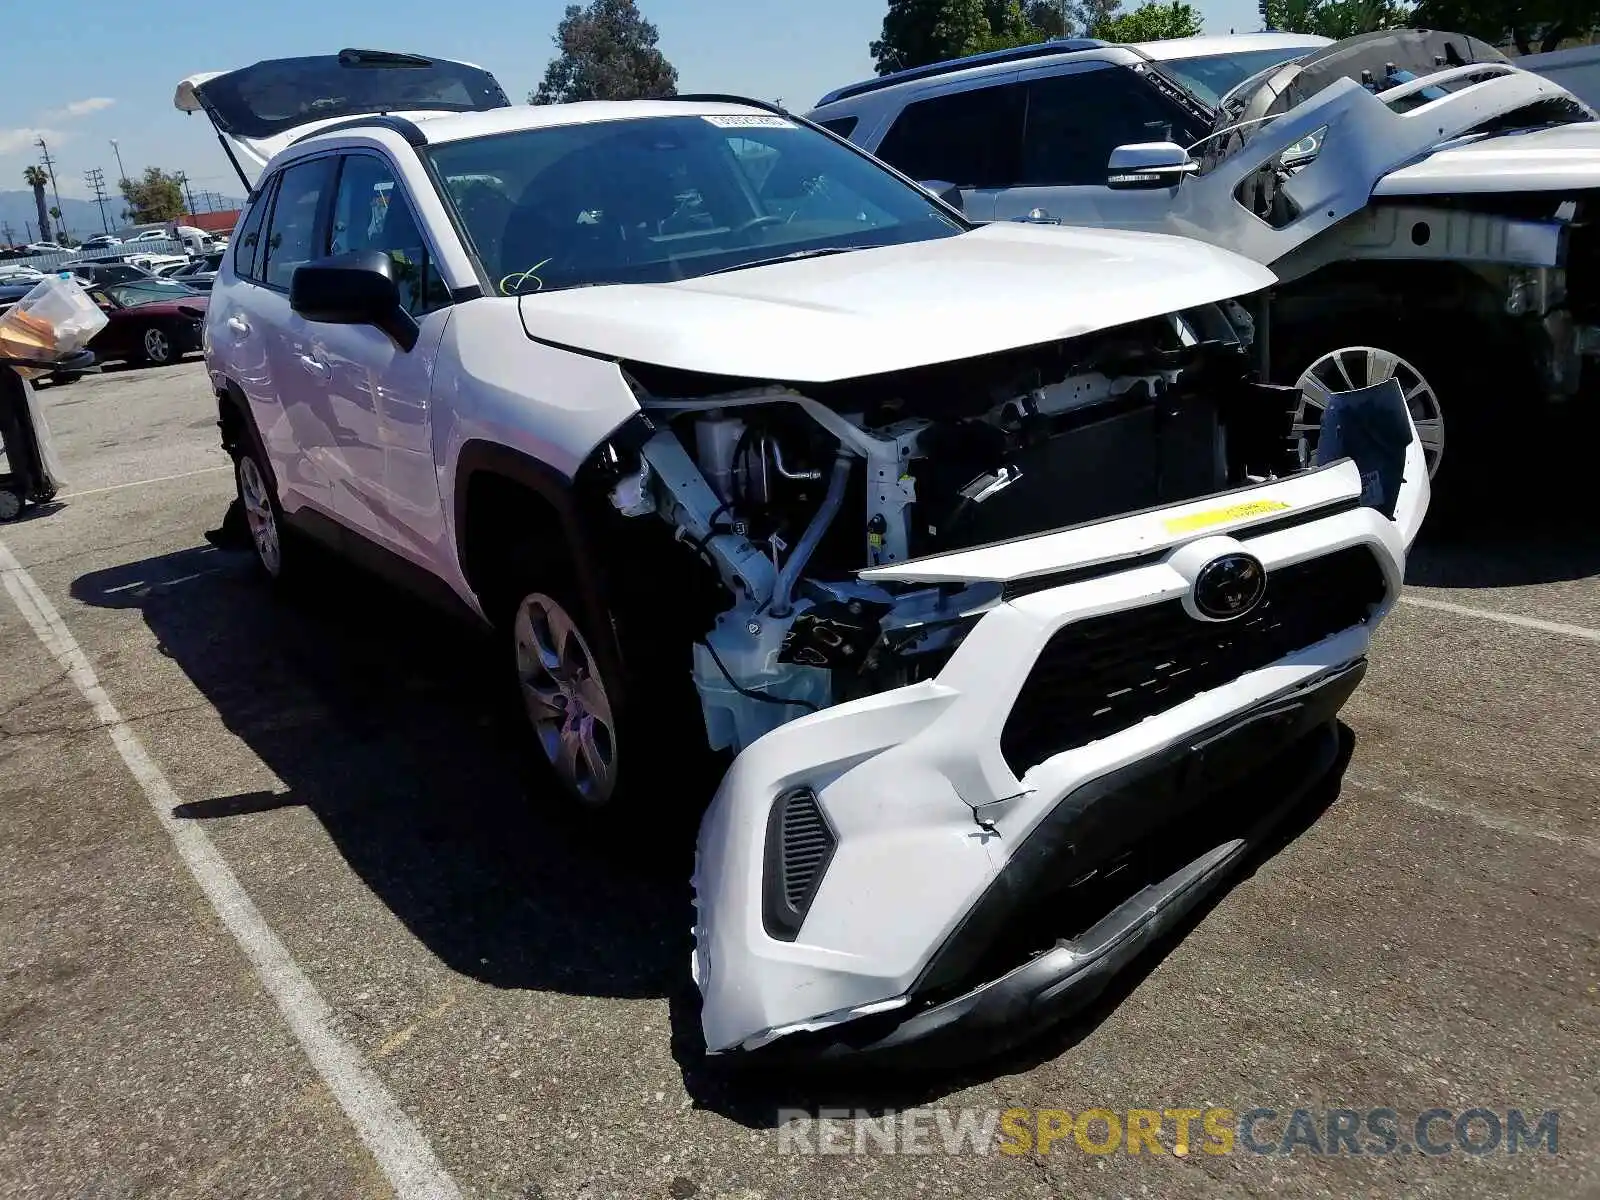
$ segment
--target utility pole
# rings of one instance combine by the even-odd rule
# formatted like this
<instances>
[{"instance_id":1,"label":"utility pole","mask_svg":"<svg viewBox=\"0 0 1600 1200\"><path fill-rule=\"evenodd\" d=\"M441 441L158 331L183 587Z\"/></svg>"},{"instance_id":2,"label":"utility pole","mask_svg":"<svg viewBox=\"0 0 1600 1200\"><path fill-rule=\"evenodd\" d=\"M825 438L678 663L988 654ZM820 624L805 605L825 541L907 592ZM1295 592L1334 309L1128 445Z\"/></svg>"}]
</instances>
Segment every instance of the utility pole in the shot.
<instances>
[{"instance_id":1,"label":"utility pole","mask_svg":"<svg viewBox=\"0 0 1600 1200\"><path fill-rule=\"evenodd\" d=\"M104 232L109 233L110 229L108 219L106 215L106 205L109 199L105 192L103 170L97 167L85 173L85 182L100 210Z\"/></svg>"},{"instance_id":2,"label":"utility pole","mask_svg":"<svg viewBox=\"0 0 1600 1200\"><path fill-rule=\"evenodd\" d=\"M193 196L189 186L189 181L185 172L179 171L176 177L184 192L187 203L187 212L192 215L196 211Z\"/></svg>"},{"instance_id":3,"label":"utility pole","mask_svg":"<svg viewBox=\"0 0 1600 1200\"><path fill-rule=\"evenodd\" d=\"M65 215L62 209L59 193L55 178L54 163L50 156L44 137L40 136L34 143L40 148L42 163L50 180L56 208L58 215L56 219L58 237L65 231Z\"/></svg>"},{"instance_id":4,"label":"utility pole","mask_svg":"<svg viewBox=\"0 0 1600 1200\"><path fill-rule=\"evenodd\" d=\"M14 231L8 221L0 225L0 236L3 236L5 246L10 246L15 244Z\"/></svg>"},{"instance_id":5,"label":"utility pole","mask_svg":"<svg viewBox=\"0 0 1600 1200\"><path fill-rule=\"evenodd\" d=\"M120 156L120 151L119 144L117 139L110 139L110 144L113 149L118 166L119 176L119 184L123 180L128 178Z\"/></svg>"}]
</instances>

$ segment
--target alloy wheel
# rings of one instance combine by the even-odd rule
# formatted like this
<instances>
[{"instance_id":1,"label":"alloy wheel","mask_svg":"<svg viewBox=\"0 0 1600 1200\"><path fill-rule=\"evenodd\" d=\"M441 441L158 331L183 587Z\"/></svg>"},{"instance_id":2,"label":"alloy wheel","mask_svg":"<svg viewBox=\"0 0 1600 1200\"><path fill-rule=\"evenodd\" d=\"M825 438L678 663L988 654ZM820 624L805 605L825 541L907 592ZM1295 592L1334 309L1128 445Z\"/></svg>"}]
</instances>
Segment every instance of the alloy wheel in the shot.
<instances>
[{"instance_id":1,"label":"alloy wheel","mask_svg":"<svg viewBox=\"0 0 1600 1200\"><path fill-rule=\"evenodd\" d=\"M612 706L592 653L572 617L558 601L537 592L522 599L512 626L517 669L527 714L544 755L563 784L584 803L597 807L607 804L615 793L617 776L617 747Z\"/></svg>"},{"instance_id":2,"label":"alloy wheel","mask_svg":"<svg viewBox=\"0 0 1600 1200\"><path fill-rule=\"evenodd\" d=\"M1445 446L1444 422L1437 394L1423 375L1412 364L1389 350L1368 346L1350 346L1331 351L1312 362L1295 382L1301 396L1294 416L1293 430L1302 463L1309 465L1315 453L1322 418L1333 393L1370 387L1395 377L1399 382L1422 448L1429 477L1436 476Z\"/></svg>"},{"instance_id":3,"label":"alloy wheel","mask_svg":"<svg viewBox=\"0 0 1600 1200\"><path fill-rule=\"evenodd\" d=\"M252 457L246 455L239 458L238 469L240 494L253 544L261 565L271 577L278 578L282 569L281 539L267 486L260 469Z\"/></svg>"},{"instance_id":4,"label":"alloy wheel","mask_svg":"<svg viewBox=\"0 0 1600 1200\"><path fill-rule=\"evenodd\" d=\"M162 329L153 327L146 330L142 339L144 353L152 363L163 364L170 360L171 352L171 342L167 333Z\"/></svg>"}]
</instances>

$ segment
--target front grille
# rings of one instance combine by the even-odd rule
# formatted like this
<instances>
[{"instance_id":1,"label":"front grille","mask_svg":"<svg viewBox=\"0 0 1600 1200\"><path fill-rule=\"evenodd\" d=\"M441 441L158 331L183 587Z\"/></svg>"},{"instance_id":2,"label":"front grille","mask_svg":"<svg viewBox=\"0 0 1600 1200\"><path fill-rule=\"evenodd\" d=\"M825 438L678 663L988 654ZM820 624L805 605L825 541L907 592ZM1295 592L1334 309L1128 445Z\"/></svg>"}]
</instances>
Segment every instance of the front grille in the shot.
<instances>
[{"instance_id":1,"label":"front grille","mask_svg":"<svg viewBox=\"0 0 1600 1200\"><path fill-rule=\"evenodd\" d=\"M1000 749L1017 776L1054 754L1102 738L1368 619L1372 606L1382 601L1387 587L1378 560L1366 547L1354 547L1270 572L1265 597L1257 609L1237 621L1215 625L1191 618L1177 599L1080 621L1062 628L1049 640L1028 676L1002 730Z\"/></svg>"},{"instance_id":2,"label":"front grille","mask_svg":"<svg viewBox=\"0 0 1600 1200\"><path fill-rule=\"evenodd\" d=\"M774 938L794 940L838 843L814 792L808 788L796 788L777 798L768 820L763 905L766 929Z\"/></svg>"}]
</instances>

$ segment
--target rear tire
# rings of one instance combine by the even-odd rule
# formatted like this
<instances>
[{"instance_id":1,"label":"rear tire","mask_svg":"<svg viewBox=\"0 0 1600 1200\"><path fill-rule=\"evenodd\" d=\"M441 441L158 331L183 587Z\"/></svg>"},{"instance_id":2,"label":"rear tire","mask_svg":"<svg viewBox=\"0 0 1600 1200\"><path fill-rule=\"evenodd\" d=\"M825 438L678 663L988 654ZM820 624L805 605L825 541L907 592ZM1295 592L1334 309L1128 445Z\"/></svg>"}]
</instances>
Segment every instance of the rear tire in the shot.
<instances>
[{"instance_id":1,"label":"rear tire","mask_svg":"<svg viewBox=\"0 0 1600 1200\"><path fill-rule=\"evenodd\" d=\"M258 568L273 583L283 586L293 581L298 557L272 484L272 475L263 455L256 447L254 439L249 439L235 449L234 456L236 490L248 527L252 554Z\"/></svg>"}]
</instances>

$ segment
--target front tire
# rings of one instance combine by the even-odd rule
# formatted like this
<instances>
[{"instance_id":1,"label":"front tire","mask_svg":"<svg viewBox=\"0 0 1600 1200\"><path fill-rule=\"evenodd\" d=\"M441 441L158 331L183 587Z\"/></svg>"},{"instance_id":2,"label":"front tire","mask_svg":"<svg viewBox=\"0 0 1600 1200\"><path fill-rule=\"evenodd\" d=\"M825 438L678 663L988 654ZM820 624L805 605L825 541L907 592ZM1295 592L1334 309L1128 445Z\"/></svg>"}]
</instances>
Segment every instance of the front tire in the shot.
<instances>
[{"instance_id":1,"label":"front tire","mask_svg":"<svg viewBox=\"0 0 1600 1200\"><path fill-rule=\"evenodd\" d=\"M1308 388L1294 419L1303 462L1312 461L1328 392L1355 389L1398 378L1421 443L1431 485L1429 524L1440 527L1465 512L1471 495L1473 476L1482 474L1492 457L1508 462L1516 450L1508 443L1512 422L1491 419L1497 411L1511 416L1508 406L1522 402L1530 386L1516 355L1496 349L1490 331L1476 330L1465 316L1443 313L1430 322L1397 321L1377 313L1336 315L1314 326L1285 329L1273 374L1277 381Z\"/></svg>"},{"instance_id":2,"label":"front tire","mask_svg":"<svg viewBox=\"0 0 1600 1200\"><path fill-rule=\"evenodd\" d=\"M559 805L561 815L594 826L596 832L640 846L681 831L681 819L708 801L726 764L708 750L700 702L691 682L689 644L674 618L672 597L656 594L654 603L639 609L627 595L606 597L585 590L569 554L548 545L507 546L501 576L487 591L486 611L501 634L516 690L518 715L516 743L531 798L549 811Z\"/></svg>"},{"instance_id":3,"label":"front tire","mask_svg":"<svg viewBox=\"0 0 1600 1200\"><path fill-rule=\"evenodd\" d=\"M616 711L603 669L572 610L561 599L537 590L522 597L512 622L511 638L518 682L527 719L543 762L567 796L589 809L605 808L617 798L621 778Z\"/></svg>"}]
</instances>

